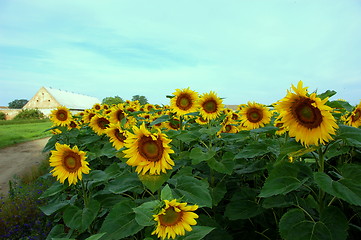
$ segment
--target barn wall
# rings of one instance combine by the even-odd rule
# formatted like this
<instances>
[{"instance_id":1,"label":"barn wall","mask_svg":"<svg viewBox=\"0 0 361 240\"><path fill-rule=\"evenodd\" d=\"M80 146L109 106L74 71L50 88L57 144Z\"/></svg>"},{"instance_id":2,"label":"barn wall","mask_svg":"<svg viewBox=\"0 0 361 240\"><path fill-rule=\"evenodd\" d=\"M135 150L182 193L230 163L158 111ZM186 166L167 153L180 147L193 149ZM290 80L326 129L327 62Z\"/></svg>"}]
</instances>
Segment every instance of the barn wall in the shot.
<instances>
[{"instance_id":1,"label":"barn wall","mask_svg":"<svg viewBox=\"0 0 361 240\"><path fill-rule=\"evenodd\" d=\"M6 115L6 119L4 120L11 120L23 109L0 109L0 112L4 112Z\"/></svg>"},{"instance_id":2,"label":"barn wall","mask_svg":"<svg viewBox=\"0 0 361 240\"><path fill-rule=\"evenodd\" d=\"M33 97L33 98L29 100L29 102L22 108L25 109L33 109L38 108L39 110L42 109L51 109L56 108L61 105L55 100L53 96L50 95L48 91L44 88L42 87Z\"/></svg>"}]
</instances>

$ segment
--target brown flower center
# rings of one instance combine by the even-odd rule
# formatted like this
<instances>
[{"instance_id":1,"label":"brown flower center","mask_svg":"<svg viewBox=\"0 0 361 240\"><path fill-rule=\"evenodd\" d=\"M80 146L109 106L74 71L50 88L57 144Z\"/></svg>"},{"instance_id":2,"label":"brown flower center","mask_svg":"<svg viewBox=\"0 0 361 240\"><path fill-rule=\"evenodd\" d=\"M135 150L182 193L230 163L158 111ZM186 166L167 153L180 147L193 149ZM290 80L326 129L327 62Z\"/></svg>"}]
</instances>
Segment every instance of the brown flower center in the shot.
<instances>
[{"instance_id":1,"label":"brown flower center","mask_svg":"<svg viewBox=\"0 0 361 240\"><path fill-rule=\"evenodd\" d=\"M354 122L360 119L361 115L361 110L359 109L357 109L354 114L354 115L351 116L352 122Z\"/></svg>"},{"instance_id":2,"label":"brown flower center","mask_svg":"<svg viewBox=\"0 0 361 240\"><path fill-rule=\"evenodd\" d=\"M178 212L177 213L174 209L174 207L169 207L171 208L166 209L164 215L159 215L159 220L161 224L161 225L166 226L172 226L180 222L182 218L183 213L182 211Z\"/></svg>"},{"instance_id":3,"label":"brown flower center","mask_svg":"<svg viewBox=\"0 0 361 240\"><path fill-rule=\"evenodd\" d=\"M203 108L205 112L209 113L213 113L217 112L217 103L214 99L210 99L206 101L202 104L202 108Z\"/></svg>"},{"instance_id":4,"label":"brown flower center","mask_svg":"<svg viewBox=\"0 0 361 240\"><path fill-rule=\"evenodd\" d=\"M253 122L251 123L256 123L260 122L263 118L263 113L260 109L256 108L250 108L247 112L247 117L248 121Z\"/></svg>"},{"instance_id":5,"label":"brown flower center","mask_svg":"<svg viewBox=\"0 0 361 240\"><path fill-rule=\"evenodd\" d=\"M301 98L296 102L292 108L292 113L295 118L299 123L305 127L310 128L308 129L316 128L321 125L323 118L321 112L318 108L313 106L312 103L314 103L314 101L308 98Z\"/></svg>"},{"instance_id":6,"label":"brown flower center","mask_svg":"<svg viewBox=\"0 0 361 240\"><path fill-rule=\"evenodd\" d=\"M180 109L185 111L191 108L193 104L192 105L192 100L190 96L188 95L190 94L183 93L185 94L180 94L177 98L176 102L176 106Z\"/></svg>"},{"instance_id":7,"label":"brown flower center","mask_svg":"<svg viewBox=\"0 0 361 240\"><path fill-rule=\"evenodd\" d=\"M68 118L68 112L64 110L58 110L56 113L56 118L61 121L66 121Z\"/></svg>"},{"instance_id":8,"label":"brown flower center","mask_svg":"<svg viewBox=\"0 0 361 240\"><path fill-rule=\"evenodd\" d=\"M232 130L232 126L231 125L227 125L226 124L225 129L226 132L230 132Z\"/></svg>"},{"instance_id":9,"label":"brown flower center","mask_svg":"<svg viewBox=\"0 0 361 240\"><path fill-rule=\"evenodd\" d=\"M154 140L150 137L143 136L139 141L138 150L141 156L148 160L148 161L155 162L159 161L162 157L164 149L163 147L162 140L160 139Z\"/></svg>"},{"instance_id":10,"label":"brown flower center","mask_svg":"<svg viewBox=\"0 0 361 240\"><path fill-rule=\"evenodd\" d=\"M72 128L76 128L77 126L77 124L73 121L71 121L69 125L71 129Z\"/></svg>"},{"instance_id":11,"label":"brown flower center","mask_svg":"<svg viewBox=\"0 0 361 240\"><path fill-rule=\"evenodd\" d=\"M81 166L81 160L80 156L76 153L72 151L69 151L65 153L63 159L63 165L68 172L76 172Z\"/></svg>"},{"instance_id":12,"label":"brown flower center","mask_svg":"<svg viewBox=\"0 0 361 240\"><path fill-rule=\"evenodd\" d=\"M119 140L120 142L124 142L126 139L125 135L122 133L121 133L119 129L115 129L114 135L118 141Z\"/></svg>"},{"instance_id":13,"label":"brown flower center","mask_svg":"<svg viewBox=\"0 0 361 240\"><path fill-rule=\"evenodd\" d=\"M104 117L100 117L97 121L97 126L102 129L106 129L108 126L110 122L105 118Z\"/></svg>"},{"instance_id":14,"label":"brown flower center","mask_svg":"<svg viewBox=\"0 0 361 240\"><path fill-rule=\"evenodd\" d=\"M125 115L123 110L118 110L116 114L116 117L118 121L122 121L120 120L124 119Z\"/></svg>"}]
</instances>

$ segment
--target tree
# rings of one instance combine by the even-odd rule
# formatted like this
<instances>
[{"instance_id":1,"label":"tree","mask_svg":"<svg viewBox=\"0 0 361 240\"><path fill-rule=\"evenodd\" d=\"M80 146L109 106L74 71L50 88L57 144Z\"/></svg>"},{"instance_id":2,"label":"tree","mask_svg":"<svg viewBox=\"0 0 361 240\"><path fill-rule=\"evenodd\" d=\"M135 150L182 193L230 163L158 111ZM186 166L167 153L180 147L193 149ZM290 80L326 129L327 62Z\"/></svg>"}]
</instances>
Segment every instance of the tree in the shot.
<instances>
[{"instance_id":1,"label":"tree","mask_svg":"<svg viewBox=\"0 0 361 240\"><path fill-rule=\"evenodd\" d=\"M29 101L25 99L16 99L12 101L13 102L8 103L8 107L14 109L20 109Z\"/></svg>"},{"instance_id":2,"label":"tree","mask_svg":"<svg viewBox=\"0 0 361 240\"><path fill-rule=\"evenodd\" d=\"M120 103L123 103L124 101L121 97L117 96L113 97L107 97L102 100L102 104L106 104L110 106L112 105L116 105Z\"/></svg>"},{"instance_id":3,"label":"tree","mask_svg":"<svg viewBox=\"0 0 361 240\"><path fill-rule=\"evenodd\" d=\"M145 96L135 95L132 97L132 101L139 101L140 104L143 105L147 104L148 102L147 98Z\"/></svg>"}]
</instances>

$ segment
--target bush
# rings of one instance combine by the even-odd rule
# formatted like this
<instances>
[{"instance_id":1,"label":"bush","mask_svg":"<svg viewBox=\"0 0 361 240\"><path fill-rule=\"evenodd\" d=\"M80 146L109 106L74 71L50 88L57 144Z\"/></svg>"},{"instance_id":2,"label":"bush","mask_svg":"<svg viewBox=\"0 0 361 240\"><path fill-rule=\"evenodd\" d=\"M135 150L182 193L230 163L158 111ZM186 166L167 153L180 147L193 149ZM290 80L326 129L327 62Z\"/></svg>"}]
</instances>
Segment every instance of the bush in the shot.
<instances>
[{"instance_id":1,"label":"bush","mask_svg":"<svg viewBox=\"0 0 361 240\"><path fill-rule=\"evenodd\" d=\"M16 120L23 119L41 119L45 118L45 116L40 110L36 109L23 109L16 115L14 119Z\"/></svg>"},{"instance_id":2,"label":"bush","mask_svg":"<svg viewBox=\"0 0 361 240\"><path fill-rule=\"evenodd\" d=\"M0 120L6 120L6 114L4 112L0 112Z\"/></svg>"}]
</instances>

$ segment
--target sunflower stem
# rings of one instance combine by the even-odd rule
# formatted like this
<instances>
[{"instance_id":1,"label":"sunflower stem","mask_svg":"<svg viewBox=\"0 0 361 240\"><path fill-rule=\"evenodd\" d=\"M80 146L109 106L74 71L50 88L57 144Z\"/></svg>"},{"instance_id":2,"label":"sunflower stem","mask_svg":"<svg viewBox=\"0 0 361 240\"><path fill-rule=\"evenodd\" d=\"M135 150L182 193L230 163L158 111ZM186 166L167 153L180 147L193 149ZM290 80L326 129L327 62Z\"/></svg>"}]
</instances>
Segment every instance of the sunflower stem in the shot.
<instances>
[{"instance_id":1,"label":"sunflower stem","mask_svg":"<svg viewBox=\"0 0 361 240\"><path fill-rule=\"evenodd\" d=\"M324 153L321 147L320 149L319 147L318 152L318 163L319 167L318 172L324 172ZM325 194L325 193L320 187L319 189L319 197L318 195L319 208L320 212L322 211L324 207L324 203L323 201Z\"/></svg>"},{"instance_id":2,"label":"sunflower stem","mask_svg":"<svg viewBox=\"0 0 361 240\"><path fill-rule=\"evenodd\" d=\"M81 180L82 192L84 201L84 205L86 209L88 205L88 196L87 194L85 185L83 180Z\"/></svg>"}]
</instances>

